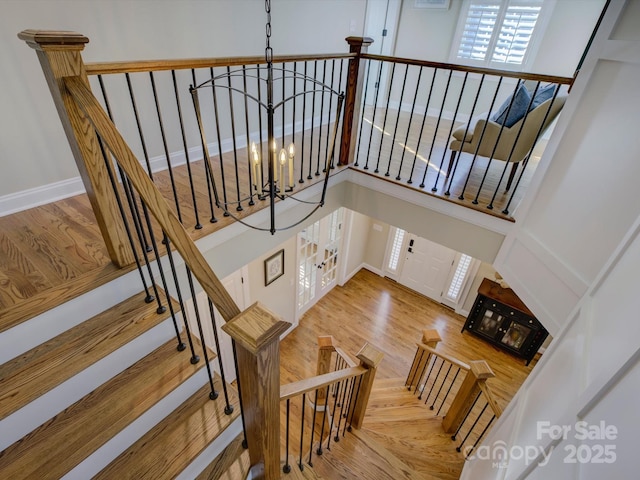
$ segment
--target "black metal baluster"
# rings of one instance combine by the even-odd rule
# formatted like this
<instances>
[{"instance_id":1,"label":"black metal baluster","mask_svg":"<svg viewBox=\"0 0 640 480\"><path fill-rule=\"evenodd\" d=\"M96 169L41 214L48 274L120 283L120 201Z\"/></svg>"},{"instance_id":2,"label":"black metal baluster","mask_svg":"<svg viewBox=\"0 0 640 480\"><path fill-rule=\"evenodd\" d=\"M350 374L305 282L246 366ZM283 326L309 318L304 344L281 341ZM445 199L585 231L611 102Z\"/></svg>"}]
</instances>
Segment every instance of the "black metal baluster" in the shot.
<instances>
[{"instance_id":1,"label":"black metal baluster","mask_svg":"<svg viewBox=\"0 0 640 480\"><path fill-rule=\"evenodd\" d=\"M412 164L411 171L407 183L412 185L413 181L413 176L415 168L416 163L418 158L420 146L425 125L428 115L429 106L433 91L436 77L438 72L438 68L435 68L433 73L424 113L423 120L422 120L418 138L415 149L414 158ZM428 168L429 164L429 159L427 159L427 164L425 168L429 169Z\"/></svg>"},{"instance_id":2,"label":"black metal baluster","mask_svg":"<svg viewBox=\"0 0 640 480\"><path fill-rule=\"evenodd\" d=\"M332 103L333 95L329 93L329 102L328 111L329 113L327 121L326 146L325 144L325 158L328 158L329 153L328 149L329 145L331 126L331 119ZM331 75L331 79L330 83L332 90L334 87L335 65L335 58L332 62ZM331 168L335 168L334 167L332 162ZM326 67L326 60L325 65Z\"/></svg>"},{"instance_id":3,"label":"black metal baluster","mask_svg":"<svg viewBox=\"0 0 640 480\"><path fill-rule=\"evenodd\" d=\"M346 433L348 421L348 417L350 412L351 404L355 387L356 379L354 376L350 383L349 392L345 400L346 406L346 413L344 413L345 422L343 430L343 438Z\"/></svg>"},{"instance_id":4,"label":"black metal baluster","mask_svg":"<svg viewBox=\"0 0 640 480\"><path fill-rule=\"evenodd\" d=\"M451 383L450 384L446 394L445 395L437 412L436 413L438 416L440 412L445 403L446 400L455 382L460 371L460 367L457 367L457 370L455 375Z\"/></svg>"},{"instance_id":5,"label":"black metal baluster","mask_svg":"<svg viewBox=\"0 0 640 480\"><path fill-rule=\"evenodd\" d=\"M285 463L283 467L283 473L291 473L291 467L289 463L289 439L290 417L290 401L289 397L286 401L286 426L285 449Z\"/></svg>"},{"instance_id":6,"label":"black metal baluster","mask_svg":"<svg viewBox=\"0 0 640 480\"><path fill-rule=\"evenodd\" d=\"M431 387L426 398L424 403L426 404L434 388L437 383L444 364L444 359L440 359L441 361L440 365L437 372L436 376L431 385ZM434 360L434 366L437 361L438 357Z\"/></svg>"},{"instance_id":7,"label":"black metal baluster","mask_svg":"<svg viewBox=\"0 0 640 480\"><path fill-rule=\"evenodd\" d=\"M391 162L393 155L393 150L395 146L396 138L402 107L407 78L409 66L408 63L405 68L405 72L402 86L398 109L397 117L391 144L391 150L388 163L387 171L384 176L390 176L390 172ZM398 174L399 176L399 169Z\"/></svg>"},{"instance_id":8,"label":"black metal baluster","mask_svg":"<svg viewBox=\"0 0 640 480\"><path fill-rule=\"evenodd\" d=\"M240 187L238 164L237 147L235 128L235 120L233 96L230 68L231 67L227 66L227 76L228 92L231 124L232 142L233 146L234 168L235 172L236 194L237 204L236 211L244 211L240 201L241 200ZM246 102L246 95L245 100Z\"/></svg>"},{"instance_id":9,"label":"black metal baluster","mask_svg":"<svg viewBox=\"0 0 640 480\"><path fill-rule=\"evenodd\" d=\"M309 160L310 162L309 179L311 179L312 162L313 154L314 137L315 121L316 98L316 94L315 83L314 88L312 94L312 102L311 125L310 150ZM313 80L317 82L317 61L314 61L314 67ZM316 170L315 175L318 176L320 175L319 168L319 158L318 158Z\"/></svg>"},{"instance_id":10,"label":"black metal baluster","mask_svg":"<svg viewBox=\"0 0 640 480\"><path fill-rule=\"evenodd\" d=\"M450 195L450 189L452 185L460 158L459 154L456 158L456 151L452 151L450 163L448 167L446 175L449 180L447 189L444 193L445 197ZM481 91L484 80L487 74L482 74L476 94L469 117L469 120L466 125L463 137L461 138L467 138L467 135L470 128L473 117ZM457 158L454 165L453 160Z\"/></svg>"},{"instance_id":11,"label":"black metal baluster","mask_svg":"<svg viewBox=\"0 0 640 480\"><path fill-rule=\"evenodd\" d=\"M411 126L413 119L416 104L419 90L423 67L424 66L420 66L417 79L415 91L408 123L407 130L405 138L397 176L396 175L396 180L399 181L401 180L401 172L404 160L405 154L407 150L408 146L408 141L410 133Z\"/></svg>"},{"instance_id":12,"label":"black metal baluster","mask_svg":"<svg viewBox=\"0 0 640 480\"><path fill-rule=\"evenodd\" d=\"M184 313L182 316L186 334L190 349L192 355L190 361L192 364L196 364L199 360L199 356L196 354L190 329L186 316L185 304L184 303L178 278L172 251L168 237L163 233L163 242L165 246L172 274L174 285L176 290L177 298L180 307L180 311ZM148 227L150 224L150 219L147 213L145 215ZM154 237L152 237L153 241Z\"/></svg>"},{"instance_id":13,"label":"black metal baluster","mask_svg":"<svg viewBox=\"0 0 640 480\"><path fill-rule=\"evenodd\" d=\"M520 85L523 81L519 79L515 88L512 94L511 99L504 117L505 119L500 126L500 129L497 136L496 140L483 175L482 179L478 188L476 196L472 203L476 205L479 203L479 196L487 176L501 137L506 127L506 121L509 117L510 112L515 101L516 93Z\"/></svg>"},{"instance_id":14,"label":"black metal baluster","mask_svg":"<svg viewBox=\"0 0 640 480\"><path fill-rule=\"evenodd\" d=\"M461 449L467 439L473 430L485 411L489 404L485 402L485 406L482 409L480 413L472 425L464 438L456 449L457 452L461 452Z\"/></svg>"},{"instance_id":15,"label":"black metal baluster","mask_svg":"<svg viewBox=\"0 0 640 480\"><path fill-rule=\"evenodd\" d=\"M424 382L421 389L419 394L418 399L421 399L424 391L431 375L431 373L434 367L437 362L438 357L434 355L434 359L430 366L428 374L425 377L424 374L425 371L430 362L431 356L431 354L428 359L423 368L422 374L421 374L419 378L425 378ZM415 391L414 389L414 395L417 390L417 387Z\"/></svg>"},{"instance_id":16,"label":"black metal baluster","mask_svg":"<svg viewBox=\"0 0 640 480\"><path fill-rule=\"evenodd\" d=\"M451 138L454 128L456 120L466 84L468 78L469 72L465 72L463 81L454 112L453 119L451 120L451 124L447 138ZM432 192L437 192L437 184L439 180L447 153L446 147L443 151L441 160L433 187L432 188ZM435 136L434 139L435 142Z\"/></svg>"},{"instance_id":17,"label":"black metal baluster","mask_svg":"<svg viewBox=\"0 0 640 480\"><path fill-rule=\"evenodd\" d=\"M508 209L513 199L522 178L527 165L531 154L534 150L541 136L548 117L551 111L554 101L555 101L560 89L560 85L558 84L555 89L555 91L546 113L544 117L540 127L537 133L529 154L523 161L523 166L520 170L520 173L513 190L510 198L502 213L506 215L510 212Z\"/></svg>"},{"instance_id":18,"label":"black metal baluster","mask_svg":"<svg viewBox=\"0 0 640 480\"><path fill-rule=\"evenodd\" d=\"M193 280L193 276L189 267L185 265L185 268L193 305L196 323L200 337L205 363L211 390L209 397L212 401L218 398L218 393L215 389L213 377L213 373L211 369L206 343L202 326L201 318L198 305L197 305L195 289Z\"/></svg>"},{"instance_id":19,"label":"black metal baluster","mask_svg":"<svg viewBox=\"0 0 640 480\"><path fill-rule=\"evenodd\" d=\"M303 393L302 400L301 411L302 409L301 418L300 444L299 451L299 461L298 465L300 470L302 471L304 470L304 466L302 458L303 456L303 451L304 429L304 421L306 405L306 393Z\"/></svg>"},{"instance_id":20,"label":"black metal baluster","mask_svg":"<svg viewBox=\"0 0 640 480\"><path fill-rule=\"evenodd\" d=\"M211 157L209 153L208 145L206 140L205 131L198 99L199 95L198 91L193 85L190 90L194 107L194 112L196 116L201 140L201 146L203 154L202 162L205 170L205 174L209 204L211 214L210 223L216 223L217 221L214 211L213 202L214 197L216 205L220 204L216 186L213 182L213 174L211 170ZM195 84L195 75L193 78Z\"/></svg>"},{"instance_id":21,"label":"black metal baluster","mask_svg":"<svg viewBox=\"0 0 640 480\"><path fill-rule=\"evenodd\" d=\"M324 433L324 429L326 421L326 416L329 405L329 399L330 385L326 386L325 398L325 402L322 421L321 428L320 440L318 448L316 452L319 456L323 454L322 445ZM329 438L331 433L329 432Z\"/></svg>"},{"instance_id":22,"label":"black metal baluster","mask_svg":"<svg viewBox=\"0 0 640 480\"><path fill-rule=\"evenodd\" d=\"M150 303L156 300L158 307L155 311L159 314L163 313L165 310L158 292L148 258L146 249L139 234L138 238L150 279L151 286L154 292L155 296L150 294L137 251L126 215L120 194L118 190L118 183L115 177L108 155L101 138L98 136L98 141L116 200L118 207L133 254L136 265L140 274L145 292L145 303ZM178 348L182 343L177 326L174 322L178 344ZM126 182L126 177L118 165L123 182ZM136 226L136 217L133 215L134 226ZM129 193L125 187L125 194ZM127 196L130 208L131 204Z\"/></svg>"},{"instance_id":23,"label":"black metal baluster","mask_svg":"<svg viewBox=\"0 0 640 480\"><path fill-rule=\"evenodd\" d=\"M363 98L362 105L362 110L358 134L358 140L355 157L355 161L354 166L359 167L359 158L361 141L362 139L363 125L366 114L366 103L368 92L370 68L371 66L371 60L367 58L367 69L365 78ZM375 105L374 110L375 112Z\"/></svg>"},{"instance_id":24,"label":"black metal baluster","mask_svg":"<svg viewBox=\"0 0 640 480\"><path fill-rule=\"evenodd\" d=\"M335 384L334 397L334 401L331 418L330 426L328 436L327 450L330 450L330 446L332 435L334 425L336 410L338 403L337 399L338 399L340 393L340 389L342 382L336 382ZM339 432L339 425L338 430Z\"/></svg>"},{"instance_id":25,"label":"black metal baluster","mask_svg":"<svg viewBox=\"0 0 640 480\"><path fill-rule=\"evenodd\" d=\"M222 140L220 132L218 106L218 102L213 68L211 66L210 71L211 77L212 93L216 130L218 147L219 159L221 182L223 197L224 211L223 216L229 216L227 209L227 200L226 181L224 169L224 162L222 148ZM216 206L220 208L218 196L216 194ZM211 177L211 181L214 186L213 177L213 172L208 173ZM205 162L206 169L209 170L209 162Z\"/></svg>"},{"instance_id":26,"label":"black metal baluster","mask_svg":"<svg viewBox=\"0 0 640 480\"><path fill-rule=\"evenodd\" d=\"M351 414L348 424L347 430L350 432L352 431L352 427L353 417L355 413L355 410L361 389L362 379L362 375L358 377L358 386L355 392L355 396L350 399L350 403L349 410ZM353 403L353 407L351 407L351 400Z\"/></svg>"},{"instance_id":27,"label":"black metal baluster","mask_svg":"<svg viewBox=\"0 0 640 480\"><path fill-rule=\"evenodd\" d=\"M417 348L407 379L405 383L408 387L408 391L411 391L411 385L413 384L418 368L417 368L421 361L425 353L424 349ZM411 377L411 371L413 371L413 375ZM416 390L418 386L416 383ZM426 362L428 364L428 358Z\"/></svg>"},{"instance_id":28,"label":"black metal baluster","mask_svg":"<svg viewBox=\"0 0 640 480\"><path fill-rule=\"evenodd\" d=\"M179 121L184 152L190 187L194 210L196 224L195 225L195 229L201 229L202 225L200 224L195 191L191 166L191 162L188 148L186 138L179 96L175 70L171 70L173 84L178 116Z\"/></svg>"},{"instance_id":29,"label":"black metal baluster","mask_svg":"<svg viewBox=\"0 0 640 480\"><path fill-rule=\"evenodd\" d=\"M450 363L445 376L436 394L433 402L431 406L430 405L430 410L434 410L434 407L440 393L442 389L445 384L453 365L453 364Z\"/></svg>"},{"instance_id":30,"label":"black metal baluster","mask_svg":"<svg viewBox=\"0 0 640 480\"><path fill-rule=\"evenodd\" d=\"M472 170L477 158L480 147L482 143L482 139L486 130L497 96L499 92L503 77L499 77L498 83L495 90L494 95L485 120L482 131L480 135L480 139L477 146L464 184L463 189L458 199L460 200L464 200L464 193L467 187L468 183L470 179Z\"/></svg>"},{"instance_id":31,"label":"black metal baluster","mask_svg":"<svg viewBox=\"0 0 640 480\"><path fill-rule=\"evenodd\" d=\"M234 410L229 400L226 379L225 370L223 365L218 332L215 317L214 306L212 300L208 296L208 302L211 321L214 337L214 341L216 349L221 378L222 387L225 400L225 404L224 414L230 415Z\"/></svg>"},{"instance_id":32,"label":"black metal baluster","mask_svg":"<svg viewBox=\"0 0 640 480\"><path fill-rule=\"evenodd\" d=\"M451 81L453 70L449 70L449 73L445 89L439 114L434 131L433 139L432 140L431 145L427 159L427 166L424 173L420 188L425 188L425 182L432 154L434 148L439 127L447 97L448 91Z\"/></svg>"},{"instance_id":33,"label":"black metal baluster","mask_svg":"<svg viewBox=\"0 0 640 480\"><path fill-rule=\"evenodd\" d=\"M468 452L466 452L465 459L465 461L468 457L473 451L477 445L481 440L495 419L496 417L494 414L483 430L480 435L476 440L476 441Z\"/></svg>"},{"instance_id":34,"label":"black metal baluster","mask_svg":"<svg viewBox=\"0 0 640 480\"><path fill-rule=\"evenodd\" d=\"M296 105L298 100L296 95L297 93L297 62L293 62L293 75L292 82L293 86L292 115L292 123L291 121L292 128L291 137L291 141L295 146L296 140L295 141L296 132ZM294 163L295 159L294 157ZM295 163L294 164L295 169Z\"/></svg>"},{"instance_id":35,"label":"black metal baluster","mask_svg":"<svg viewBox=\"0 0 640 480\"><path fill-rule=\"evenodd\" d=\"M384 116L381 135L381 140L380 140L378 156L374 173L379 173L379 167L381 156L382 147L384 142L384 138L386 130L386 125L389 109L390 100L393 87L393 83L395 78L395 71L396 63L392 63L392 68L389 88L389 92L387 96L387 101ZM391 153L393 148L393 144L391 147Z\"/></svg>"},{"instance_id":36,"label":"black metal baluster","mask_svg":"<svg viewBox=\"0 0 640 480\"><path fill-rule=\"evenodd\" d=\"M309 466L313 467L312 460L313 448L313 444L315 433L315 424L317 409L317 401L318 391L316 388L315 393L313 412L312 425L310 444L309 451L309 458L308 462L307 462Z\"/></svg>"},{"instance_id":37,"label":"black metal baluster","mask_svg":"<svg viewBox=\"0 0 640 480\"><path fill-rule=\"evenodd\" d=\"M452 440L455 440L462 427L466 421L469 415L480 397L482 393L480 390L477 395L468 412L465 417L461 422L456 431L451 437Z\"/></svg>"},{"instance_id":38,"label":"black metal baluster","mask_svg":"<svg viewBox=\"0 0 640 480\"><path fill-rule=\"evenodd\" d=\"M304 183L303 175L304 165L305 151L305 147L306 107L306 101L307 95L304 93L303 97L302 132L301 147L301 167L300 178L299 183ZM306 60L304 63L304 72L303 91L306 91L307 81L308 62ZM307 177L308 181L312 179L311 172L311 159L309 159L309 172Z\"/></svg>"},{"instance_id":39,"label":"black metal baluster","mask_svg":"<svg viewBox=\"0 0 640 480\"><path fill-rule=\"evenodd\" d=\"M169 174L171 182L172 189L177 215L182 223L181 213L177 191L177 189L170 157L161 110L158 98L154 75L152 71L149 72L152 89L161 136Z\"/></svg>"},{"instance_id":40,"label":"black metal baluster","mask_svg":"<svg viewBox=\"0 0 640 480\"><path fill-rule=\"evenodd\" d=\"M251 206L255 204L253 197L254 197L252 171L252 164L251 166L252 157L250 149L251 148L250 131L249 127L248 96L244 95L245 128L246 140L247 169L248 175L249 200L248 205ZM242 70L243 88L246 93L248 90L247 86L246 67L244 64Z\"/></svg>"},{"instance_id":41,"label":"black metal baluster","mask_svg":"<svg viewBox=\"0 0 640 480\"><path fill-rule=\"evenodd\" d=\"M346 418L344 411L345 406L347 397L347 391L349 390L351 381L350 379L346 379L343 383L343 390L342 397L340 403L340 408L339 421L334 438L334 442L339 442L339 435L340 427L342 422L342 418Z\"/></svg>"},{"instance_id":42,"label":"black metal baluster","mask_svg":"<svg viewBox=\"0 0 640 480\"><path fill-rule=\"evenodd\" d=\"M138 126L138 130L149 175L152 180L150 164L141 127L130 81L128 72L125 76L128 86L136 120ZM115 124L113 115L112 114L109 101L107 96L106 89L103 82L102 75L99 75L98 78L105 104L106 109L110 119ZM146 237L146 234L142 230L142 236L144 244L143 248L150 253L151 249ZM133 206L136 212L138 212L137 206L134 202ZM137 213L138 219L140 218L139 213ZM135 215L132 210L132 214L135 218ZM130 209L131 211L131 204Z\"/></svg>"},{"instance_id":43,"label":"black metal baluster","mask_svg":"<svg viewBox=\"0 0 640 480\"><path fill-rule=\"evenodd\" d=\"M379 60L379 67L377 79L375 86L376 90L374 98L373 111L371 123L371 131L369 141L364 169L367 170L369 169L369 159L372 142L373 138L373 134L375 127L375 120L377 111L377 107L378 99L380 91L380 84L383 66L383 62ZM381 143L383 140L383 133L381 133Z\"/></svg>"},{"instance_id":44,"label":"black metal baluster","mask_svg":"<svg viewBox=\"0 0 640 480\"><path fill-rule=\"evenodd\" d=\"M511 164L511 159L515 150L525 125L533 104L534 99L538 91L541 82L538 81L534 90L531 94L529 103L528 103L526 112L522 120L511 149L506 161L490 203L486 207L491 210L493 209L493 205L502 181L509 166L511 165L512 169L517 167L516 163ZM505 192L510 188L510 180L508 180Z\"/></svg>"},{"instance_id":45,"label":"black metal baluster","mask_svg":"<svg viewBox=\"0 0 640 480\"><path fill-rule=\"evenodd\" d=\"M334 167L335 149L337 144L338 146L341 142L342 136L342 129L338 129L336 137L332 147L331 156L332 159L331 168L335 168ZM341 60L340 67L338 84L339 88L342 83L343 73L343 69L344 61ZM341 102L338 100L336 104L336 110L339 110L338 105L341 105ZM338 116L336 120L339 124L342 118L342 117ZM335 90L343 92L344 90ZM331 93L330 98L331 99L333 95Z\"/></svg>"},{"instance_id":46,"label":"black metal baluster","mask_svg":"<svg viewBox=\"0 0 640 480\"><path fill-rule=\"evenodd\" d=\"M320 116L319 125L317 155L317 168L316 175L319 175L319 167L321 160L321 154L322 132L323 128L324 108L324 104L325 92L323 89L320 95ZM327 64L325 59L323 62L322 85L325 85ZM327 145L329 140L329 125L327 128ZM325 166L322 171L325 172L326 170L326 160L323 163Z\"/></svg>"}]
</instances>

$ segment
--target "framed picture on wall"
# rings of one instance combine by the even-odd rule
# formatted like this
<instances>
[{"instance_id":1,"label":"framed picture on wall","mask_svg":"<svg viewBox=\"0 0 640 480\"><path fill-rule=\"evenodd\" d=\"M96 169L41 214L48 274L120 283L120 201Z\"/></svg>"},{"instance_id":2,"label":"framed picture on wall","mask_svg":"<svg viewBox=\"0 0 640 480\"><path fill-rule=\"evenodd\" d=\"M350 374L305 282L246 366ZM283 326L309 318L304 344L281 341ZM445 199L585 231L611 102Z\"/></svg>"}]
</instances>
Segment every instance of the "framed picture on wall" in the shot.
<instances>
[{"instance_id":1,"label":"framed picture on wall","mask_svg":"<svg viewBox=\"0 0 640 480\"><path fill-rule=\"evenodd\" d=\"M269 285L278 278L284 274L284 248L272 255L264 261L265 279L265 286Z\"/></svg>"}]
</instances>

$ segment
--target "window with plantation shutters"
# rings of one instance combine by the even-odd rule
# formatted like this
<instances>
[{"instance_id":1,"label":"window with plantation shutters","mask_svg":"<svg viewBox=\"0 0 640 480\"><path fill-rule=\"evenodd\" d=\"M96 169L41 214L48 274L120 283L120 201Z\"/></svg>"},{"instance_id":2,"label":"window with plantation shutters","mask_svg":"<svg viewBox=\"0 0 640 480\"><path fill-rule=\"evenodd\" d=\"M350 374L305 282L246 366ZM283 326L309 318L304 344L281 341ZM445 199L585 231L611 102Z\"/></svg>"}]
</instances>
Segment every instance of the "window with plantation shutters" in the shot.
<instances>
[{"instance_id":1,"label":"window with plantation shutters","mask_svg":"<svg viewBox=\"0 0 640 480\"><path fill-rule=\"evenodd\" d=\"M456 63L473 64L504 69L522 69L526 64L535 36L539 34L542 12L545 0L467 0L462 9L457 34L453 44L452 61Z\"/></svg>"}]
</instances>

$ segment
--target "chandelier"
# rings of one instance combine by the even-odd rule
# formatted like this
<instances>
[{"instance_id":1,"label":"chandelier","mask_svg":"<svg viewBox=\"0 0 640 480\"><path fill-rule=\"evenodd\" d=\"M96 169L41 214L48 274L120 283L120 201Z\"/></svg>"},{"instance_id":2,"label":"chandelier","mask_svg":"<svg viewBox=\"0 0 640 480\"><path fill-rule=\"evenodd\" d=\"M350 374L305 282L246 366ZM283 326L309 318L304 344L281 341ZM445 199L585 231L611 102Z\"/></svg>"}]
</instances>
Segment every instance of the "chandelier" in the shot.
<instances>
[{"instance_id":1,"label":"chandelier","mask_svg":"<svg viewBox=\"0 0 640 480\"><path fill-rule=\"evenodd\" d=\"M216 206L222 209L225 215L251 228L272 233L298 226L324 205L330 171L333 167L334 152L344 95L312 77L284 67L274 67L271 41L271 0L265 0L265 8L267 17L266 30L265 65L232 70L216 76L196 86L191 85L190 89L200 133L208 181L212 186ZM237 198L232 201L227 200L226 192L222 197L219 192L225 189L224 178L216 177L209 153L209 146L206 141L203 109L197 92L205 88L222 89L242 95L245 107L250 100L257 106L257 115L261 115L261 110L267 113L266 145L254 138L247 146L247 170L249 188L242 191L237 188ZM295 149L296 119L292 121L292 143L278 146L275 133L274 118L277 111L284 108L288 102L295 102L298 97L315 93L337 96L335 114L328 121L333 124L323 169L322 188L320 198L315 200L297 198L295 194L296 186L295 175L298 165L301 171L303 159ZM268 202L270 219L268 226L252 224L247 216L241 216L237 213L243 210L242 204L255 205L257 200ZM298 218L284 225L276 220L276 202L291 200L309 206L295 212L302 212ZM246 77L258 79L258 93L247 89ZM274 86L275 82L282 82L282 99L274 100ZM284 96L284 82L294 85L294 95ZM240 77L244 80L242 89L232 85L232 77ZM266 89L266 103L261 101L260 88ZM302 135L304 135L305 118L302 112ZM283 112L282 137L283 141L285 128ZM248 132L247 136L257 137L256 132ZM296 91L296 85L303 85L302 91ZM232 109L230 122L234 122ZM306 89L307 84L311 84L311 89ZM258 138L264 138L261 131ZM300 183L304 183L301 174ZM260 155L265 150L267 155ZM295 103L293 110L295 116Z\"/></svg>"}]
</instances>

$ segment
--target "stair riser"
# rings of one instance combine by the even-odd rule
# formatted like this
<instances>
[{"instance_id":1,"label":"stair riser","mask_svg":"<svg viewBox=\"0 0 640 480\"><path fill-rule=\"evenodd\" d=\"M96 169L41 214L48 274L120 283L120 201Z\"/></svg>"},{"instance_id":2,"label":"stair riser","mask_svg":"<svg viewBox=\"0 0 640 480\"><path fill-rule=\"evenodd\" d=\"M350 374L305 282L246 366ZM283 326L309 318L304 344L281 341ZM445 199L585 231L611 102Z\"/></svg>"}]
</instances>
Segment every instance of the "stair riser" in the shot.
<instances>
[{"instance_id":1,"label":"stair riser","mask_svg":"<svg viewBox=\"0 0 640 480\"><path fill-rule=\"evenodd\" d=\"M110 440L62 478L66 480L85 480L94 476L103 469L136 441L196 392L204 384L208 382L206 368L202 368L168 395L163 398L151 408ZM217 401L224 402L221 396Z\"/></svg>"},{"instance_id":2,"label":"stair riser","mask_svg":"<svg viewBox=\"0 0 640 480\"><path fill-rule=\"evenodd\" d=\"M0 437L0 452L46 421L136 362L175 336L175 332L170 318L169 318L114 352L108 355L81 372L51 390L7 417L0 422L0 430L4 433Z\"/></svg>"},{"instance_id":3,"label":"stair riser","mask_svg":"<svg viewBox=\"0 0 640 480\"><path fill-rule=\"evenodd\" d=\"M22 323L7 331L3 332L0 338L0 364L4 363L60 334L65 331L112 307L130 297L132 292L141 290L141 281L137 271L133 271L27 321Z\"/></svg>"}]
</instances>

